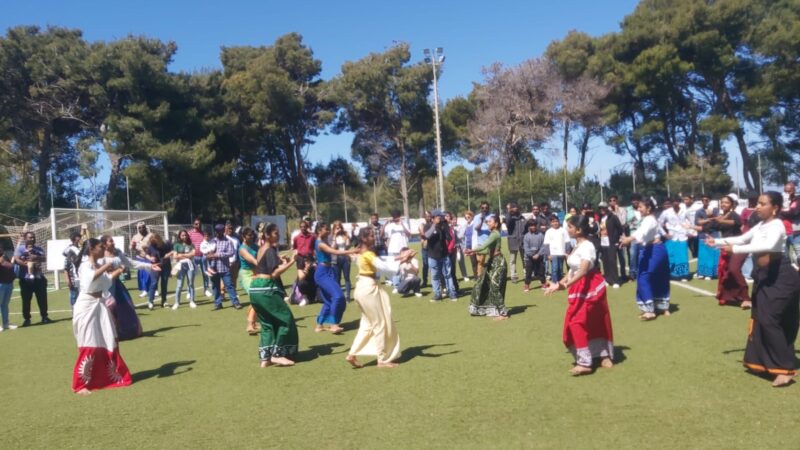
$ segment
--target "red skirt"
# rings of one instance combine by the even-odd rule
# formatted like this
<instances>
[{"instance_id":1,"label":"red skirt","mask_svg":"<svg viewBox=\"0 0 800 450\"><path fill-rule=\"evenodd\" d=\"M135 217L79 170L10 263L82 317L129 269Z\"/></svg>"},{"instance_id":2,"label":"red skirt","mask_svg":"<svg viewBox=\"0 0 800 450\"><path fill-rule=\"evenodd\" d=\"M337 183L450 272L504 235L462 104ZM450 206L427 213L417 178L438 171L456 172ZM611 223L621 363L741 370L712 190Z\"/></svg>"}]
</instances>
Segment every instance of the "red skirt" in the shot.
<instances>
[{"instance_id":1,"label":"red skirt","mask_svg":"<svg viewBox=\"0 0 800 450\"><path fill-rule=\"evenodd\" d=\"M79 355L74 370L72 388L76 392L82 389L94 390L98 389L129 386L132 382L130 372L116 347L112 352L102 347L81 347L79 351Z\"/></svg>"},{"instance_id":2,"label":"red skirt","mask_svg":"<svg viewBox=\"0 0 800 450\"><path fill-rule=\"evenodd\" d=\"M729 302L751 301L748 291L748 285L742 273L742 267L748 254L734 254L721 250L718 268L718 275L717 298L720 304L725 304Z\"/></svg>"},{"instance_id":3,"label":"red skirt","mask_svg":"<svg viewBox=\"0 0 800 450\"><path fill-rule=\"evenodd\" d=\"M591 365L591 358L606 357L613 358L613 334L609 310L607 301L605 281L599 270L595 269L586 275L582 279L570 286L568 293L569 305L565 316L563 332L563 344L573 352L578 364L586 366Z\"/></svg>"}]
</instances>

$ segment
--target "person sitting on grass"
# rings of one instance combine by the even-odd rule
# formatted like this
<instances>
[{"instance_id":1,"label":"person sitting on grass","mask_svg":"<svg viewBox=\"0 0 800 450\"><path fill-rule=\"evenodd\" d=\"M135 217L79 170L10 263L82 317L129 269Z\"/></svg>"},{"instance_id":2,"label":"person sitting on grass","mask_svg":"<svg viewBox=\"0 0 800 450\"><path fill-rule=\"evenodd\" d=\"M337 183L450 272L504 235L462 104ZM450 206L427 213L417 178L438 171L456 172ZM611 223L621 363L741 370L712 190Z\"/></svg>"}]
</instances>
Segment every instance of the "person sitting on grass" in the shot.
<instances>
[{"instance_id":1,"label":"person sitting on grass","mask_svg":"<svg viewBox=\"0 0 800 450\"><path fill-rule=\"evenodd\" d=\"M421 285L421 280L419 276L419 264L416 258L416 252L404 246L400 251L401 254L406 254L406 258L400 261L399 273L400 275L400 282L396 292L404 296L413 295L417 297L421 297L420 289Z\"/></svg>"}]
</instances>

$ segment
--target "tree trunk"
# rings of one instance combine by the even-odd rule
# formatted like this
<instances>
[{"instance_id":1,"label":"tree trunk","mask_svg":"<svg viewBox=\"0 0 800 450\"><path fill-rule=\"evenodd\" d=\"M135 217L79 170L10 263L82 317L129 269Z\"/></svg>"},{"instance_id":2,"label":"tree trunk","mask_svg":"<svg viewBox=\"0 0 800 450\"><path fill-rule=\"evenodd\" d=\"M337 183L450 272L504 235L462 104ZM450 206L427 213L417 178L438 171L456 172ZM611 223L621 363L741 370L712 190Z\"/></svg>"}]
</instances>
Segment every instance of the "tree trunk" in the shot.
<instances>
[{"instance_id":1,"label":"tree trunk","mask_svg":"<svg viewBox=\"0 0 800 450\"><path fill-rule=\"evenodd\" d=\"M743 166L742 168L744 180L748 191L752 191L758 176L757 171L757 167L752 164L750 158L742 127L737 118L735 112L728 90L723 87L720 97L721 105L727 117L737 121L737 127L734 132L742 159Z\"/></svg>"},{"instance_id":2,"label":"tree trunk","mask_svg":"<svg viewBox=\"0 0 800 450\"><path fill-rule=\"evenodd\" d=\"M580 164L579 166L582 172L585 168L586 161L586 156L588 152L588 146L591 136L591 129L587 128L582 138L579 151L580 153Z\"/></svg>"},{"instance_id":3,"label":"tree trunk","mask_svg":"<svg viewBox=\"0 0 800 450\"><path fill-rule=\"evenodd\" d=\"M398 148L400 152L401 157L400 172L400 192L403 204L403 213L404 217L409 218L409 208L408 193L407 178L406 153L404 145L402 141L398 141Z\"/></svg>"},{"instance_id":4,"label":"tree trunk","mask_svg":"<svg viewBox=\"0 0 800 450\"><path fill-rule=\"evenodd\" d=\"M42 137L39 143L38 178L38 214L44 217L44 212L49 210L48 198L49 190L48 180L50 165L51 167L52 141L51 130L45 128L42 133Z\"/></svg>"},{"instance_id":5,"label":"tree trunk","mask_svg":"<svg viewBox=\"0 0 800 450\"><path fill-rule=\"evenodd\" d=\"M569 133L571 125L569 119L564 119L564 124L563 153L564 157L565 171L567 167L568 155Z\"/></svg>"},{"instance_id":6,"label":"tree trunk","mask_svg":"<svg viewBox=\"0 0 800 450\"><path fill-rule=\"evenodd\" d=\"M111 209L114 204L113 202L119 182L121 170L121 166L123 158L119 155L109 150L109 146L104 145L108 157L109 157L111 169L108 183L106 196L104 202L104 207L107 209Z\"/></svg>"}]
</instances>

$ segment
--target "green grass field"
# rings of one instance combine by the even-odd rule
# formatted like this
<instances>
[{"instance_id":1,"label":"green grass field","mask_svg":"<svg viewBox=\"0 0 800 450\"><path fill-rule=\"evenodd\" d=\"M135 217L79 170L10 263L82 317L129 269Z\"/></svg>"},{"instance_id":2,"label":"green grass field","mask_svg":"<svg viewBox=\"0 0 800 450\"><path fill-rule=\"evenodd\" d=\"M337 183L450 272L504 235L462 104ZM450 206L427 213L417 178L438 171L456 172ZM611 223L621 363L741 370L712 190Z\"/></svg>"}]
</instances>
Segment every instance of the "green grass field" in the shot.
<instances>
[{"instance_id":1,"label":"green grass field","mask_svg":"<svg viewBox=\"0 0 800 450\"><path fill-rule=\"evenodd\" d=\"M0 402L3 419L0 448L266 448L378 448L382 447L517 448L799 448L800 432L794 420L800 409L800 386L774 390L766 380L747 374L741 366L748 314L732 307L719 307L713 298L673 286L674 315L645 324L637 320L633 283L608 292L615 337L617 366L578 379L567 375L572 360L560 341L566 294L545 298L539 289L523 295L521 283L508 285L507 305L514 310L511 320L500 322L468 316L466 294L456 303L430 304L429 297L392 300L404 354L398 369L352 369L344 360L360 317L356 304L349 304L343 320L348 331L339 336L312 332L319 305L292 307L300 330L301 351L296 367L260 369L257 357L257 338L245 335L245 312L227 308L212 313L210 300L203 298L197 310L138 310L146 336L121 343L121 352L133 374L134 384L127 388L98 391L86 398L71 393L71 375L76 356L66 290L49 295L54 324L0 332ZM689 285L713 292L716 282L694 281ZM18 314L21 302L15 292L11 311ZM11 322L21 324L21 315L14 314Z\"/></svg>"}]
</instances>

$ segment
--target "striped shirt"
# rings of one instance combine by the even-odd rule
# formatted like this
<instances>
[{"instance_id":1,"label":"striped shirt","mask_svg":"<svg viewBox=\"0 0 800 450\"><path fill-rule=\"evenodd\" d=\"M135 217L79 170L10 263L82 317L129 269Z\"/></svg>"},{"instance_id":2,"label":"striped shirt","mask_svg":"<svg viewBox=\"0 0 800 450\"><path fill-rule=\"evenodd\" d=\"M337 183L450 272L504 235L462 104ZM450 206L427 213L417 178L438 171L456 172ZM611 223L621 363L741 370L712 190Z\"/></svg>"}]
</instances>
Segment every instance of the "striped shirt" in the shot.
<instances>
[{"instance_id":1,"label":"striped shirt","mask_svg":"<svg viewBox=\"0 0 800 450\"><path fill-rule=\"evenodd\" d=\"M217 257L208 261L212 268L214 270L218 273L228 273L230 270L230 257L234 255L236 251L233 242L226 237L219 239L215 237L211 239L210 243L216 245L216 249L215 253Z\"/></svg>"}]
</instances>

